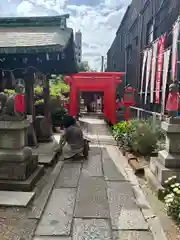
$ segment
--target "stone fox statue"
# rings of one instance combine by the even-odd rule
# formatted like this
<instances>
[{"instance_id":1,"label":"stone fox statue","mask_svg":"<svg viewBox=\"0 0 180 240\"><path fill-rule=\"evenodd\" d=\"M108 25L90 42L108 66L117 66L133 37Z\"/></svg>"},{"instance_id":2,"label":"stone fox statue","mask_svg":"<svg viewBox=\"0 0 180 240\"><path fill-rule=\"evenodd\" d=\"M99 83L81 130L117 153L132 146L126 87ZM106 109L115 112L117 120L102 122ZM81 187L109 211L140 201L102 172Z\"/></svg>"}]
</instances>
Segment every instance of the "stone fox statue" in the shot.
<instances>
[{"instance_id":1,"label":"stone fox statue","mask_svg":"<svg viewBox=\"0 0 180 240\"><path fill-rule=\"evenodd\" d=\"M9 97L4 94L6 93L1 92L0 95L0 121L17 121L24 120L25 118L25 114L18 112L15 111L15 98L16 94L22 94L23 92L24 86L20 84L17 84L15 90L16 93L9 96Z\"/></svg>"}]
</instances>

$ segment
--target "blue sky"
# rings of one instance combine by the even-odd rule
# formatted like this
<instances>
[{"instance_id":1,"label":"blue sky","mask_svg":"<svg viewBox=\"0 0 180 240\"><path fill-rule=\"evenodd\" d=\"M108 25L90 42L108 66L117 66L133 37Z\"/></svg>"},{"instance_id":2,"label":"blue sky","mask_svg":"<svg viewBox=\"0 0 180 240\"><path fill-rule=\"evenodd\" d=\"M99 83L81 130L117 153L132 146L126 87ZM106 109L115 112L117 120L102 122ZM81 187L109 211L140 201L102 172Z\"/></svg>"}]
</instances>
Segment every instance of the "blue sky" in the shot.
<instances>
[{"instance_id":1,"label":"blue sky","mask_svg":"<svg viewBox=\"0 0 180 240\"><path fill-rule=\"evenodd\" d=\"M88 61L91 67L98 69L100 68L100 63L101 55L106 55L107 52L114 38L117 29L119 25L127 7L131 0L0 0L0 16L31 16L54 15L68 13L70 14L70 18L68 21L68 26L72 27L75 30L81 30L83 35L83 60Z\"/></svg>"}]
</instances>

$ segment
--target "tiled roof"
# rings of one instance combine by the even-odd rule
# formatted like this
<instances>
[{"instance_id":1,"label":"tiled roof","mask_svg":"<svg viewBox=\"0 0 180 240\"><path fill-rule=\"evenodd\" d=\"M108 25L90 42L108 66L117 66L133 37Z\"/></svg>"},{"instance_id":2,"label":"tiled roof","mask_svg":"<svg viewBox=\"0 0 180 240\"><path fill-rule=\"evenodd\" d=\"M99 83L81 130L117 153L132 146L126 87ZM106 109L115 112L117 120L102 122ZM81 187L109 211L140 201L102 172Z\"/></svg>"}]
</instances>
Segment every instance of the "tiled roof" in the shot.
<instances>
[{"instance_id":1,"label":"tiled roof","mask_svg":"<svg viewBox=\"0 0 180 240\"><path fill-rule=\"evenodd\" d=\"M35 26L59 26L62 19L67 19L69 18L69 14L64 14L66 15L48 16L28 17L0 17L0 27L22 27L26 26L26 27L30 26L34 27Z\"/></svg>"},{"instance_id":2,"label":"tiled roof","mask_svg":"<svg viewBox=\"0 0 180 240\"><path fill-rule=\"evenodd\" d=\"M47 48L47 51L57 51L66 46L67 45L69 40L72 35L73 30L70 28L66 28L63 30L60 29L60 25L59 27L29 27L23 26L25 27L0 27L0 53L5 53L28 52L39 52L43 51Z\"/></svg>"}]
</instances>

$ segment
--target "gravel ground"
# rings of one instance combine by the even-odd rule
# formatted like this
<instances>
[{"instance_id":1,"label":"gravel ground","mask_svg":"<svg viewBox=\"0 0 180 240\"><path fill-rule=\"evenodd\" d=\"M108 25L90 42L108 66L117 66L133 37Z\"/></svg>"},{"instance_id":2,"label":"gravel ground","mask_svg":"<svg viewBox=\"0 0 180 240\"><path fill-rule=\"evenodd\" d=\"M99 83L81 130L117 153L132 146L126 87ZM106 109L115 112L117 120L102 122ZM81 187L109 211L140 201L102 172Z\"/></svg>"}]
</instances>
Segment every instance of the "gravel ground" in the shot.
<instances>
[{"instance_id":1,"label":"gravel ground","mask_svg":"<svg viewBox=\"0 0 180 240\"><path fill-rule=\"evenodd\" d=\"M29 219L28 216L29 210L31 209L31 205L26 208L8 207L0 207L0 240L32 240L32 238L38 222L37 221L36 219ZM44 175L37 184L34 190L36 194L35 199L38 197L41 192L43 188L47 183L47 180L49 175L53 168L49 168L45 170L45 174Z\"/></svg>"},{"instance_id":2,"label":"gravel ground","mask_svg":"<svg viewBox=\"0 0 180 240\"><path fill-rule=\"evenodd\" d=\"M31 240L34 233L35 227L36 229L37 222L36 220L28 219L27 216L27 209L23 208L0 208L0 240Z\"/></svg>"}]
</instances>

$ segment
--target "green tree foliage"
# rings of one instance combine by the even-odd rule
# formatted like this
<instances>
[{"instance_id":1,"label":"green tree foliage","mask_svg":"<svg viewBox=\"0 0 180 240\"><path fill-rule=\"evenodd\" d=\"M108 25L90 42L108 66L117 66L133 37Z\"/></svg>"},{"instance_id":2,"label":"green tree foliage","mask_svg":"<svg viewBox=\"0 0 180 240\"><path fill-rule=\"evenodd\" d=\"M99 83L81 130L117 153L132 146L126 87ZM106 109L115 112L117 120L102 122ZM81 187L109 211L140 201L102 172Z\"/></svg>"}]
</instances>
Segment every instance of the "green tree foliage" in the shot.
<instances>
[{"instance_id":1,"label":"green tree foliage","mask_svg":"<svg viewBox=\"0 0 180 240\"><path fill-rule=\"evenodd\" d=\"M96 72L96 70L91 69L88 63L89 62L81 62L78 66L78 72Z\"/></svg>"},{"instance_id":2,"label":"green tree foliage","mask_svg":"<svg viewBox=\"0 0 180 240\"><path fill-rule=\"evenodd\" d=\"M88 63L86 62L81 62L78 66L78 71L81 72L86 72L90 71L90 68Z\"/></svg>"},{"instance_id":3,"label":"green tree foliage","mask_svg":"<svg viewBox=\"0 0 180 240\"><path fill-rule=\"evenodd\" d=\"M126 151L130 151L135 153L138 154L146 156L150 155L156 150L157 146L158 140L161 139L161 135L158 130L159 129L153 130L151 129L153 129L151 121L145 120L133 119L128 122L122 122L117 124L113 126L113 134L114 138L118 141L121 147L122 148Z\"/></svg>"},{"instance_id":4,"label":"green tree foliage","mask_svg":"<svg viewBox=\"0 0 180 240\"><path fill-rule=\"evenodd\" d=\"M62 92L69 92L70 88L69 89L69 85L66 84L65 80L65 76L61 75L57 75L59 76L54 77L56 78L50 79L50 92L52 96L60 96Z\"/></svg>"}]
</instances>

